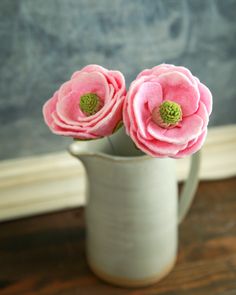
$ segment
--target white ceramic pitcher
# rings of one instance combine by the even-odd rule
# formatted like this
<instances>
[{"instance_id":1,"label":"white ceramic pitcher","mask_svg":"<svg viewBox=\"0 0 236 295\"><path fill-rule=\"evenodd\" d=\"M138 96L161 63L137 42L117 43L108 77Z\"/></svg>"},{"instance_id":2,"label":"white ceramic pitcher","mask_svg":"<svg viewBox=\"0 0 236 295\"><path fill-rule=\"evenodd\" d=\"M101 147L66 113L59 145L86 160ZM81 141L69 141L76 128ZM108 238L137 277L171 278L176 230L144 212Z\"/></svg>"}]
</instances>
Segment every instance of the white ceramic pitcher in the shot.
<instances>
[{"instance_id":1,"label":"white ceramic pitcher","mask_svg":"<svg viewBox=\"0 0 236 295\"><path fill-rule=\"evenodd\" d=\"M178 239L178 225L185 216L191 204L198 182L199 160L199 152L192 156L189 176L182 191L182 196L178 205L177 183L175 165L176 160L168 158L163 159L153 158L143 154L135 148L128 136L121 129L111 139L116 155L111 151L111 147L107 139L71 144L70 153L81 160L85 167L87 174L87 190L86 219L87 241L86 245L88 262L92 270L101 278L116 285L134 287L149 285L156 282L168 274L174 265L176 258Z\"/></svg>"}]
</instances>

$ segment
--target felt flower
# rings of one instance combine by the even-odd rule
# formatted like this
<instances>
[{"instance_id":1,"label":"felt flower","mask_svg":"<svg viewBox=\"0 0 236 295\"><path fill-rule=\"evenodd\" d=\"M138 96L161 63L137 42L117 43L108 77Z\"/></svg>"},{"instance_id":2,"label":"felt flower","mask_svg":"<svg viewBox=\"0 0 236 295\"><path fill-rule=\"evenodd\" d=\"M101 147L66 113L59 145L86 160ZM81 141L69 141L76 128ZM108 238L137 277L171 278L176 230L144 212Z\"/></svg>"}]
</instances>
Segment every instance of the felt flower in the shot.
<instances>
[{"instance_id":1,"label":"felt flower","mask_svg":"<svg viewBox=\"0 0 236 295\"><path fill-rule=\"evenodd\" d=\"M212 108L212 95L208 88L203 84L186 68L167 64L162 64L153 68L142 71L132 83L128 92L124 107L123 117L126 130L138 148L150 155L156 157L167 157L180 158L194 153L200 149L203 144L206 137L209 118Z\"/></svg>"},{"instance_id":2,"label":"felt flower","mask_svg":"<svg viewBox=\"0 0 236 295\"><path fill-rule=\"evenodd\" d=\"M89 65L74 73L69 81L65 82L43 106L43 113L45 121L48 126L53 133L71 137L82 140L99 138L110 135L116 130L122 119L122 114L124 99L126 94L125 81L123 75L118 71L110 71L98 65Z\"/></svg>"}]
</instances>

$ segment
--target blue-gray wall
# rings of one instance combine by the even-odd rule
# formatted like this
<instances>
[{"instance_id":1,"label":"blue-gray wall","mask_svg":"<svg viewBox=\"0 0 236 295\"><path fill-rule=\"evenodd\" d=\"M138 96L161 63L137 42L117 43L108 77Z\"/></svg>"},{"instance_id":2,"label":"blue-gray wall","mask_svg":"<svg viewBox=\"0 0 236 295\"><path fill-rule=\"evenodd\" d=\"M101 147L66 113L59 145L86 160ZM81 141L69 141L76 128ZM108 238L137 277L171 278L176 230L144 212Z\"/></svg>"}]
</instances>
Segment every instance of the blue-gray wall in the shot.
<instances>
[{"instance_id":1,"label":"blue-gray wall","mask_svg":"<svg viewBox=\"0 0 236 295\"><path fill-rule=\"evenodd\" d=\"M164 62L187 66L205 83L209 86L214 95L214 112L211 118L211 125L236 123L236 18L236 0L98 0L0 0L0 158L8 158L59 150L64 149L71 140L51 134L42 121L41 108L45 100L49 98L62 82L68 79L73 71L91 63L97 63L109 68L119 69L125 74L128 85L140 70Z\"/></svg>"}]
</instances>

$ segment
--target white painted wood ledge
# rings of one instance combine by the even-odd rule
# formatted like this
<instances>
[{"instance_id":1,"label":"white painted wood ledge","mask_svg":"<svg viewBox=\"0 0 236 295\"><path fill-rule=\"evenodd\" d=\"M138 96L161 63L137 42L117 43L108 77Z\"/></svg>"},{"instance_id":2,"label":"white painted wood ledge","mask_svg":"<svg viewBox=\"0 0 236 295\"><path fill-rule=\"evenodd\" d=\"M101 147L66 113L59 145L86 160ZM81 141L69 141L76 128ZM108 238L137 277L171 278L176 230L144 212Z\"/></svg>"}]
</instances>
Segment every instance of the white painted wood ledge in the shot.
<instances>
[{"instance_id":1,"label":"white painted wood ledge","mask_svg":"<svg viewBox=\"0 0 236 295\"><path fill-rule=\"evenodd\" d=\"M84 170L81 163L65 151L62 152L19 159L13 159L0 162L0 221L53 211L81 206L85 204L84 191ZM214 180L231 177L236 175L236 125L231 125L211 128L208 134L207 140L202 150L202 160L200 176L201 180ZM185 179L188 172L189 159L185 158L177 161L177 174L180 181Z\"/></svg>"}]
</instances>

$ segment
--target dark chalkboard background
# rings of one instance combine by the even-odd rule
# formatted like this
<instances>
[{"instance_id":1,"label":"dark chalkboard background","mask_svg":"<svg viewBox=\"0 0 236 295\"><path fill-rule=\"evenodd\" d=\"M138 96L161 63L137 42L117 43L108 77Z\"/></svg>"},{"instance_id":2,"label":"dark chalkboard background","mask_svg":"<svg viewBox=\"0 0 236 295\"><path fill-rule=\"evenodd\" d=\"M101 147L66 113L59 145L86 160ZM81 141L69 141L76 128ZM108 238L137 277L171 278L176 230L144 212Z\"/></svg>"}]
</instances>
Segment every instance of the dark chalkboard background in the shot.
<instances>
[{"instance_id":1,"label":"dark chalkboard background","mask_svg":"<svg viewBox=\"0 0 236 295\"><path fill-rule=\"evenodd\" d=\"M42 104L48 99L61 83L69 78L73 71L91 63L97 63L109 68L119 69L125 74L128 85L142 69L164 62L187 66L212 90L214 97L214 112L211 118L211 125L218 125L236 123L236 0L97 0L0 0L0 159L60 150L66 147L71 140L51 134L43 122L41 112Z\"/></svg>"}]
</instances>

